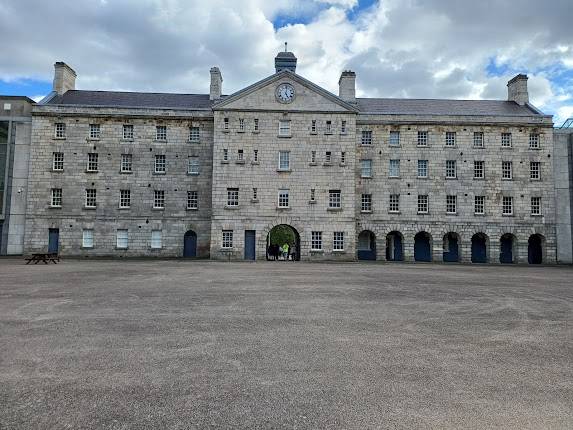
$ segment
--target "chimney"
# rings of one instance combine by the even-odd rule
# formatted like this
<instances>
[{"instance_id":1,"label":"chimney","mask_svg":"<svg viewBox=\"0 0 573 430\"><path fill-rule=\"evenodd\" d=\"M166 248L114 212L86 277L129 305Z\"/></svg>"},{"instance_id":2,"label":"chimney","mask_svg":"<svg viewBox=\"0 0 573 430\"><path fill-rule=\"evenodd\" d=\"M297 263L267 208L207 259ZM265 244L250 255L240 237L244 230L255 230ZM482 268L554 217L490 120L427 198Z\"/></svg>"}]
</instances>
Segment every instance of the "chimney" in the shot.
<instances>
[{"instance_id":1,"label":"chimney","mask_svg":"<svg viewBox=\"0 0 573 430\"><path fill-rule=\"evenodd\" d=\"M345 101L351 103L356 103L355 85L356 79L356 74L352 71L348 70L342 72L339 81L339 97Z\"/></svg>"},{"instance_id":2,"label":"chimney","mask_svg":"<svg viewBox=\"0 0 573 430\"><path fill-rule=\"evenodd\" d=\"M54 65L55 73L54 71L53 89L58 95L62 95L69 90L75 90L75 80L77 75L73 69L63 62L56 62Z\"/></svg>"},{"instance_id":3,"label":"chimney","mask_svg":"<svg viewBox=\"0 0 573 430\"><path fill-rule=\"evenodd\" d=\"M222 92L222 84L223 80L222 75L218 67L212 67L210 70L211 81L210 82L210 100L217 100L221 98Z\"/></svg>"},{"instance_id":4,"label":"chimney","mask_svg":"<svg viewBox=\"0 0 573 430\"><path fill-rule=\"evenodd\" d=\"M513 78L509 81L507 85L508 89L508 101L514 101L520 105L524 105L529 102L527 83L528 78L527 75L519 74Z\"/></svg>"}]
</instances>

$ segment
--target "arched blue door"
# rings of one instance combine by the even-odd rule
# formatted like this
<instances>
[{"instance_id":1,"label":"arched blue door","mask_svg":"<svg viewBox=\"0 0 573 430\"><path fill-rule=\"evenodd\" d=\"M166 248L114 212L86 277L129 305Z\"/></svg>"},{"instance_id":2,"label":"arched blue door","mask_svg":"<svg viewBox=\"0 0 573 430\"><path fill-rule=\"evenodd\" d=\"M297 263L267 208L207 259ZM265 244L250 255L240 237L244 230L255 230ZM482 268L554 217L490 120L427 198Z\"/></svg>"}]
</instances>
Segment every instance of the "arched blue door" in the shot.
<instances>
[{"instance_id":1,"label":"arched blue door","mask_svg":"<svg viewBox=\"0 0 573 430\"><path fill-rule=\"evenodd\" d=\"M374 233L370 231L364 230L359 234L358 239L358 247L357 254L358 260L376 260L376 241Z\"/></svg>"},{"instance_id":2,"label":"arched blue door","mask_svg":"<svg viewBox=\"0 0 573 430\"><path fill-rule=\"evenodd\" d=\"M457 234L449 233L444 237L444 241L443 262L459 262L459 247Z\"/></svg>"},{"instance_id":3,"label":"arched blue door","mask_svg":"<svg viewBox=\"0 0 573 430\"><path fill-rule=\"evenodd\" d=\"M513 257L513 236L508 234L505 235L500 238L500 263L505 264L510 264L514 262Z\"/></svg>"},{"instance_id":4,"label":"arched blue door","mask_svg":"<svg viewBox=\"0 0 573 430\"><path fill-rule=\"evenodd\" d=\"M195 232L190 230L185 233L184 238L184 246L183 257L196 257L197 249L197 236Z\"/></svg>"},{"instance_id":5,"label":"arched blue door","mask_svg":"<svg viewBox=\"0 0 573 430\"><path fill-rule=\"evenodd\" d=\"M420 232L415 236L414 251L414 257L415 261L430 262L431 260L431 250L430 237L428 233L424 232Z\"/></svg>"},{"instance_id":6,"label":"arched blue door","mask_svg":"<svg viewBox=\"0 0 573 430\"><path fill-rule=\"evenodd\" d=\"M386 261L403 261L403 245L401 233L393 231L387 235L386 246Z\"/></svg>"},{"instance_id":7,"label":"arched blue door","mask_svg":"<svg viewBox=\"0 0 573 430\"><path fill-rule=\"evenodd\" d=\"M528 260L529 264L541 264L543 259L542 248L542 239L539 234L535 234L530 237L528 243Z\"/></svg>"},{"instance_id":8,"label":"arched blue door","mask_svg":"<svg viewBox=\"0 0 573 430\"><path fill-rule=\"evenodd\" d=\"M476 233L472 238L471 255L471 259L472 263L487 263L487 239L485 235L480 233Z\"/></svg>"}]
</instances>

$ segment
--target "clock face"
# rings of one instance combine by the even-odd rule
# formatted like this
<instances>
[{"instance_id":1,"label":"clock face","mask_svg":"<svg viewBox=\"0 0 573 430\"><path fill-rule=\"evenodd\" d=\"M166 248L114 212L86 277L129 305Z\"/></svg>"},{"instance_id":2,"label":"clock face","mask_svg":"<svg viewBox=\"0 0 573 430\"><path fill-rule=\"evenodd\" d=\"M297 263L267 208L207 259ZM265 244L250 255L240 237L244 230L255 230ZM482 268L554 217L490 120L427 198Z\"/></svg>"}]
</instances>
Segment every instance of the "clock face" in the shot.
<instances>
[{"instance_id":1,"label":"clock face","mask_svg":"<svg viewBox=\"0 0 573 430\"><path fill-rule=\"evenodd\" d=\"M295 96L295 92L294 88L291 84L285 83L283 83L278 86L275 93L276 97L279 102L285 103L289 103L293 101Z\"/></svg>"}]
</instances>

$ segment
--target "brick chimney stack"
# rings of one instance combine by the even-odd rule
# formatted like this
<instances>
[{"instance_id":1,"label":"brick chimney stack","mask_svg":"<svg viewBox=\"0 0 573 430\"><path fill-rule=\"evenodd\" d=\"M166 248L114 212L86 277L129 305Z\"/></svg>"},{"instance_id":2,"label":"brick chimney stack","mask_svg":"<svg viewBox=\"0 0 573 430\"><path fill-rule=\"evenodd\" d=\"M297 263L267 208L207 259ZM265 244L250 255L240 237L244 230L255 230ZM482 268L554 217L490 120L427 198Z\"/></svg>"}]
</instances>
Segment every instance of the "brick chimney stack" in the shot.
<instances>
[{"instance_id":1,"label":"brick chimney stack","mask_svg":"<svg viewBox=\"0 0 573 430\"><path fill-rule=\"evenodd\" d=\"M519 74L513 78L509 81L507 85L508 89L508 101L514 101L520 105L524 105L529 103L529 99L527 83L528 77L524 74Z\"/></svg>"},{"instance_id":2,"label":"brick chimney stack","mask_svg":"<svg viewBox=\"0 0 573 430\"><path fill-rule=\"evenodd\" d=\"M75 81L77 76L75 71L69 66L63 62L56 62L54 65L54 72L53 89L58 95L62 95L69 90L75 90Z\"/></svg>"}]
</instances>

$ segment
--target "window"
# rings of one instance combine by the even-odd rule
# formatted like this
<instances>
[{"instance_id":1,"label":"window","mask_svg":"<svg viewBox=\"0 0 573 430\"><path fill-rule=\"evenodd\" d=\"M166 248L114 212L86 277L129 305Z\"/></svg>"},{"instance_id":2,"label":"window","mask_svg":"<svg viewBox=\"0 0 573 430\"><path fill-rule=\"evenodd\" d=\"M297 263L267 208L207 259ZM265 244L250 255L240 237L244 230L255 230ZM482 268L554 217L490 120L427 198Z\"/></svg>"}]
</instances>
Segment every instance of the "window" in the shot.
<instances>
[{"instance_id":1,"label":"window","mask_svg":"<svg viewBox=\"0 0 573 430\"><path fill-rule=\"evenodd\" d=\"M342 164L345 164L346 160L346 154L343 150L341 153L340 159L340 163Z\"/></svg>"},{"instance_id":2,"label":"window","mask_svg":"<svg viewBox=\"0 0 573 430\"><path fill-rule=\"evenodd\" d=\"M229 130L229 118L224 118L223 123L223 129L225 130Z\"/></svg>"},{"instance_id":3,"label":"window","mask_svg":"<svg viewBox=\"0 0 573 430\"><path fill-rule=\"evenodd\" d=\"M116 247L122 249L127 249L128 247L128 230L126 229L118 229L116 235Z\"/></svg>"},{"instance_id":4,"label":"window","mask_svg":"<svg viewBox=\"0 0 573 430\"><path fill-rule=\"evenodd\" d=\"M132 155L130 154L122 154L121 157L121 162L120 171L123 172L131 172L132 170Z\"/></svg>"},{"instance_id":5,"label":"window","mask_svg":"<svg viewBox=\"0 0 573 430\"><path fill-rule=\"evenodd\" d=\"M237 152L237 161L240 162L244 162L244 153L243 149L239 149Z\"/></svg>"},{"instance_id":6,"label":"window","mask_svg":"<svg viewBox=\"0 0 573 430\"><path fill-rule=\"evenodd\" d=\"M286 120L280 120L279 123L279 136L290 136L291 133L290 128L290 121Z\"/></svg>"},{"instance_id":7,"label":"window","mask_svg":"<svg viewBox=\"0 0 573 430\"><path fill-rule=\"evenodd\" d=\"M530 179L535 180L539 180L540 178L540 162L535 161L531 161L530 164Z\"/></svg>"},{"instance_id":8,"label":"window","mask_svg":"<svg viewBox=\"0 0 573 430\"><path fill-rule=\"evenodd\" d=\"M290 152L288 151L279 151L279 170L289 170L290 168Z\"/></svg>"},{"instance_id":9,"label":"window","mask_svg":"<svg viewBox=\"0 0 573 430\"><path fill-rule=\"evenodd\" d=\"M343 134L345 134L347 132L346 129L346 122L347 121L343 120L341 122L341 129L340 133Z\"/></svg>"},{"instance_id":10,"label":"window","mask_svg":"<svg viewBox=\"0 0 573 430\"><path fill-rule=\"evenodd\" d=\"M258 150L254 150L253 153L253 162L257 163L259 162L258 155Z\"/></svg>"},{"instance_id":11,"label":"window","mask_svg":"<svg viewBox=\"0 0 573 430\"><path fill-rule=\"evenodd\" d=\"M418 200L417 209L418 213L428 213L429 209L428 199L428 195L418 195Z\"/></svg>"},{"instance_id":12,"label":"window","mask_svg":"<svg viewBox=\"0 0 573 430\"><path fill-rule=\"evenodd\" d=\"M130 206L130 190L120 190L120 196L119 207L122 208L129 208Z\"/></svg>"},{"instance_id":13,"label":"window","mask_svg":"<svg viewBox=\"0 0 573 430\"><path fill-rule=\"evenodd\" d=\"M344 250L344 232L334 232L333 235L333 250L337 251L341 251Z\"/></svg>"},{"instance_id":14,"label":"window","mask_svg":"<svg viewBox=\"0 0 573 430\"><path fill-rule=\"evenodd\" d=\"M152 230L151 235L151 248L154 249L158 249L162 248L162 231L160 230Z\"/></svg>"},{"instance_id":15,"label":"window","mask_svg":"<svg viewBox=\"0 0 573 430\"><path fill-rule=\"evenodd\" d=\"M473 143L474 147L479 148L483 148L484 146L484 133L482 132L474 132L473 141Z\"/></svg>"},{"instance_id":16,"label":"window","mask_svg":"<svg viewBox=\"0 0 573 430\"><path fill-rule=\"evenodd\" d=\"M329 208L341 208L341 191L339 190L329 190Z\"/></svg>"},{"instance_id":17,"label":"window","mask_svg":"<svg viewBox=\"0 0 573 430\"><path fill-rule=\"evenodd\" d=\"M155 161L154 168L155 173L165 173L166 171L166 156L164 155L155 155Z\"/></svg>"},{"instance_id":18,"label":"window","mask_svg":"<svg viewBox=\"0 0 573 430\"><path fill-rule=\"evenodd\" d=\"M446 178L449 179L455 179L457 174L456 170L456 161L454 160L446 160Z\"/></svg>"},{"instance_id":19,"label":"window","mask_svg":"<svg viewBox=\"0 0 573 430\"><path fill-rule=\"evenodd\" d=\"M93 248L94 244L94 240L93 231L92 229L84 229L82 232L82 247L85 248Z\"/></svg>"},{"instance_id":20,"label":"window","mask_svg":"<svg viewBox=\"0 0 573 430\"><path fill-rule=\"evenodd\" d=\"M126 140L133 140L134 136L134 126L130 124L125 124L127 125L123 125L123 139Z\"/></svg>"},{"instance_id":21,"label":"window","mask_svg":"<svg viewBox=\"0 0 573 430\"><path fill-rule=\"evenodd\" d=\"M503 132L505 133L501 133L501 147L506 148L510 148L512 145L512 135L511 133Z\"/></svg>"},{"instance_id":22,"label":"window","mask_svg":"<svg viewBox=\"0 0 573 430\"><path fill-rule=\"evenodd\" d=\"M483 161L474 161L474 179L483 179L484 177L484 166L485 162Z\"/></svg>"},{"instance_id":23,"label":"window","mask_svg":"<svg viewBox=\"0 0 573 430\"><path fill-rule=\"evenodd\" d=\"M389 177L399 177L400 175L400 160L392 159L390 160L389 161Z\"/></svg>"},{"instance_id":24,"label":"window","mask_svg":"<svg viewBox=\"0 0 573 430\"><path fill-rule=\"evenodd\" d=\"M398 131L390 131L389 140L389 145L394 146L399 146L400 144L400 132Z\"/></svg>"},{"instance_id":25,"label":"window","mask_svg":"<svg viewBox=\"0 0 573 430\"><path fill-rule=\"evenodd\" d=\"M222 248L232 248L233 246L233 230L223 230L222 233Z\"/></svg>"},{"instance_id":26,"label":"window","mask_svg":"<svg viewBox=\"0 0 573 430\"><path fill-rule=\"evenodd\" d=\"M474 214L478 215L482 215L485 214L485 196L474 196Z\"/></svg>"},{"instance_id":27,"label":"window","mask_svg":"<svg viewBox=\"0 0 573 430\"><path fill-rule=\"evenodd\" d=\"M310 192L310 201L314 202L316 199L315 193L315 189L311 189Z\"/></svg>"},{"instance_id":28,"label":"window","mask_svg":"<svg viewBox=\"0 0 573 430\"><path fill-rule=\"evenodd\" d=\"M61 139L65 139L66 137L66 124L64 123L55 123L54 128L54 133L55 138Z\"/></svg>"},{"instance_id":29,"label":"window","mask_svg":"<svg viewBox=\"0 0 573 430\"><path fill-rule=\"evenodd\" d=\"M322 232L320 231L312 231L311 234L311 250L314 251L321 251L322 249Z\"/></svg>"},{"instance_id":30,"label":"window","mask_svg":"<svg viewBox=\"0 0 573 430\"><path fill-rule=\"evenodd\" d=\"M199 175L200 169L199 161L199 157L195 156L190 156L192 157L188 157L188 174L193 175Z\"/></svg>"},{"instance_id":31,"label":"window","mask_svg":"<svg viewBox=\"0 0 573 430\"><path fill-rule=\"evenodd\" d=\"M418 178L427 178L428 176L428 160L418 160L417 173Z\"/></svg>"},{"instance_id":32,"label":"window","mask_svg":"<svg viewBox=\"0 0 573 430\"><path fill-rule=\"evenodd\" d=\"M239 189L237 188L227 188L227 206L234 207L238 207L239 205Z\"/></svg>"},{"instance_id":33,"label":"window","mask_svg":"<svg viewBox=\"0 0 573 430\"><path fill-rule=\"evenodd\" d=\"M311 158L310 163L316 163L316 151L311 151Z\"/></svg>"},{"instance_id":34,"label":"window","mask_svg":"<svg viewBox=\"0 0 573 430\"><path fill-rule=\"evenodd\" d=\"M446 210L447 214L455 214L457 210L457 196L453 195L447 195L446 198Z\"/></svg>"},{"instance_id":35,"label":"window","mask_svg":"<svg viewBox=\"0 0 573 430\"><path fill-rule=\"evenodd\" d=\"M258 200L258 188L254 188L252 189L253 193L252 196L252 200Z\"/></svg>"},{"instance_id":36,"label":"window","mask_svg":"<svg viewBox=\"0 0 573 430\"><path fill-rule=\"evenodd\" d=\"M96 153L88 153L88 157L87 170L89 172L97 172L98 170L98 154Z\"/></svg>"},{"instance_id":37,"label":"window","mask_svg":"<svg viewBox=\"0 0 573 430\"><path fill-rule=\"evenodd\" d=\"M187 191L187 209L191 210L198 209L198 192L196 191Z\"/></svg>"},{"instance_id":38,"label":"window","mask_svg":"<svg viewBox=\"0 0 573 430\"><path fill-rule=\"evenodd\" d=\"M166 141L167 139L167 127L162 125L163 126L156 126L156 140L161 141Z\"/></svg>"},{"instance_id":39,"label":"window","mask_svg":"<svg viewBox=\"0 0 573 430\"><path fill-rule=\"evenodd\" d=\"M61 207L62 205L62 189L60 188L52 188L51 191L51 207Z\"/></svg>"},{"instance_id":40,"label":"window","mask_svg":"<svg viewBox=\"0 0 573 430\"><path fill-rule=\"evenodd\" d=\"M200 141L200 128L198 127L190 127L189 130L189 141L192 142L199 143Z\"/></svg>"},{"instance_id":41,"label":"window","mask_svg":"<svg viewBox=\"0 0 573 430\"><path fill-rule=\"evenodd\" d=\"M361 199L361 211L364 212L371 212L372 210L372 195L370 194L362 194Z\"/></svg>"},{"instance_id":42,"label":"window","mask_svg":"<svg viewBox=\"0 0 573 430\"><path fill-rule=\"evenodd\" d=\"M153 208L156 209L164 209L165 205L165 191L161 190L154 190L154 199Z\"/></svg>"},{"instance_id":43,"label":"window","mask_svg":"<svg viewBox=\"0 0 573 430\"><path fill-rule=\"evenodd\" d=\"M360 161L361 167L361 177L364 178L371 178L372 176L372 160L370 159L365 159L367 160L362 160Z\"/></svg>"},{"instance_id":44,"label":"window","mask_svg":"<svg viewBox=\"0 0 573 430\"><path fill-rule=\"evenodd\" d=\"M243 132L245 129L245 125L244 120L245 119L241 118L239 120L239 131Z\"/></svg>"},{"instance_id":45,"label":"window","mask_svg":"<svg viewBox=\"0 0 573 430\"><path fill-rule=\"evenodd\" d=\"M254 120L253 129L254 132L258 132L259 130L259 119L255 118Z\"/></svg>"},{"instance_id":46,"label":"window","mask_svg":"<svg viewBox=\"0 0 573 430\"><path fill-rule=\"evenodd\" d=\"M90 139L100 139L100 134L101 136L100 129L100 125L98 124L90 124L89 127L89 135Z\"/></svg>"},{"instance_id":47,"label":"window","mask_svg":"<svg viewBox=\"0 0 573 430\"><path fill-rule=\"evenodd\" d=\"M86 189L85 192L85 207L96 207L96 200L97 194L96 189Z\"/></svg>"},{"instance_id":48,"label":"window","mask_svg":"<svg viewBox=\"0 0 573 430\"><path fill-rule=\"evenodd\" d=\"M529 136L529 148L532 149L539 149L540 147L540 138L539 134L535 133L531 133Z\"/></svg>"},{"instance_id":49,"label":"window","mask_svg":"<svg viewBox=\"0 0 573 430\"><path fill-rule=\"evenodd\" d=\"M509 180L513 179L512 178L512 162L510 161L502 161L502 179Z\"/></svg>"},{"instance_id":50,"label":"window","mask_svg":"<svg viewBox=\"0 0 573 430\"><path fill-rule=\"evenodd\" d=\"M361 144L364 145L372 145L372 131L362 131L361 136Z\"/></svg>"},{"instance_id":51,"label":"window","mask_svg":"<svg viewBox=\"0 0 573 430\"><path fill-rule=\"evenodd\" d=\"M503 196L502 201L502 214L505 215L513 215L513 197L509 196Z\"/></svg>"},{"instance_id":52,"label":"window","mask_svg":"<svg viewBox=\"0 0 573 430\"><path fill-rule=\"evenodd\" d=\"M445 145L451 147L456 145L456 132L446 132L445 141Z\"/></svg>"},{"instance_id":53,"label":"window","mask_svg":"<svg viewBox=\"0 0 573 430\"><path fill-rule=\"evenodd\" d=\"M330 164L332 160L332 156L331 151L326 151L325 156L325 162L326 164Z\"/></svg>"},{"instance_id":54,"label":"window","mask_svg":"<svg viewBox=\"0 0 573 430\"><path fill-rule=\"evenodd\" d=\"M420 146L427 146L428 142L428 132L426 131L418 131L417 141L417 145Z\"/></svg>"},{"instance_id":55,"label":"window","mask_svg":"<svg viewBox=\"0 0 573 430\"><path fill-rule=\"evenodd\" d=\"M64 154L61 152L54 152L53 155L53 170L56 171L63 171L64 167Z\"/></svg>"},{"instance_id":56,"label":"window","mask_svg":"<svg viewBox=\"0 0 573 430\"><path fill-rule=\"evenodd\" d=\"M316 133L317 129L316 120L312 120L311 123L311 133Z\"/></svg>"},{"instance_id":57,"label":"window","mask_svg":"<svg viewBox=\"0 0 573 430\"><path fill-rule=\"evenodd\" d=\"M326 121L325 133L327 134L331 134L332 132L332 121Z\"/></svg>"},{"instance_id":58,"label":"window","mask_svg":"<svg viewBox=\"0 0 573 430\"><path fill-rule=\"evenodd\" d=\"M289 206L289 190L282 189L284 190L279 190L278 195L278 207L281 208L288 208Z\"/></svg>"},{"instance_id":59,"label":"window","mask_svg":"<svg viewBox=\"0 0 573 430\"><path fill-rule=\"evenodd\" d=\"M540 215L541 215L541 197L531 197L531 215L535 216Z\"/></svg>"},{"instance_id":60,"label":"window","mask_svg":"<svg viewBox=\"0 0 573 430\"><path fill-rule=\"evenodd\" d=\"M391 212L395 213L399 212L400 195L398 194L390 194L389 199L389 212Z\"/></svg>"},{"instance_id":61,"label":"window","mask_svg":"<svg viewBox=\"0 0 573 430\"><path fill-rule=\"evenodd\" d=\"M226 162L228 161L228 149L223 149L223 161Z\"/></svg>"}]
</instances>

